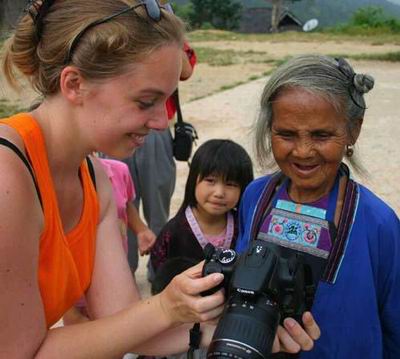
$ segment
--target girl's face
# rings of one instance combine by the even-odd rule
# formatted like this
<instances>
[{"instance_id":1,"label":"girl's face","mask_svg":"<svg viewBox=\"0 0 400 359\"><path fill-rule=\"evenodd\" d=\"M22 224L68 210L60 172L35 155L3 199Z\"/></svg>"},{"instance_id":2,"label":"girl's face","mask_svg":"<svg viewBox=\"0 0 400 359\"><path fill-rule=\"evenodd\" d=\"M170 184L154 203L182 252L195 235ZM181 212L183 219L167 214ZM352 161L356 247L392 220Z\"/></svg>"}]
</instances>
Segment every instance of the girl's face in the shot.
<instances>
[{"instance_id":1,"label":"girl's face","mask_svg":"<svg viewBox=\"0 0 400 359\"><path fill-rule=\"evenodd\" d=\"M141 146L150 130L162 130L168 127L168 121L166 109L166 101L173 92L177 86L181 70L181 58L182 50L176 45L166 45L154 51L141 62L133 64L130 69L122 75L103 82L97 82L86 83L87 89L82 107L83 113L83 119L88 125L85 129L94 149L118 158L125 158L131 155L136 148Z\"/></svg>"},{"instance_id":2,"label":"girl's face","mask_svg":"<svg viewBox=\"0 0 400 359\"><path fill-rule=\"evenodd\" d=\"M197 203L196 210L203 211L209 215L217 216L222 215L235 208L239 200L241 190L238 184L234 182L225 182L221 176L210 175L200 180L198 177L195 192L195 196Z\"/></svg>"}]
</instances>

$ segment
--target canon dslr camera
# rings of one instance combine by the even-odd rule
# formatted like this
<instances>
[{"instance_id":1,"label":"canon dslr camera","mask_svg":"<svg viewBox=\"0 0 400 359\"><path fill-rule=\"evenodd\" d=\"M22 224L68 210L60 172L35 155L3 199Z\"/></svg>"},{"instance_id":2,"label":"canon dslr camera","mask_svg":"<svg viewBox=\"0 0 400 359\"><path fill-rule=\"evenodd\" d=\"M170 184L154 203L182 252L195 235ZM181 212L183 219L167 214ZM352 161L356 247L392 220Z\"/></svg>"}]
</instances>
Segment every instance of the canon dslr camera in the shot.
<instances>
[{"instance_id":1,"label":"canon dslr camera","mask_svg":"<svg viewBox=\"0 0 400 359\"><path fill-rule=\"evenodd\" d=\"M262 240L252 241L250 249L239 257L234 250L217 248L208 243L205 249L206 260L203 269L203 276L213 273L223 273L225 277L223 283L212 291L218 290L223 285L228 300L225 309L217 327L207 353L207 358L265 359L270 355L278 324L285 318L290 316L298 320L308 307L308 289L305 285L304 277L305 267L303 260L302 253L280 247Z\"/></svg>"}]
</instances>

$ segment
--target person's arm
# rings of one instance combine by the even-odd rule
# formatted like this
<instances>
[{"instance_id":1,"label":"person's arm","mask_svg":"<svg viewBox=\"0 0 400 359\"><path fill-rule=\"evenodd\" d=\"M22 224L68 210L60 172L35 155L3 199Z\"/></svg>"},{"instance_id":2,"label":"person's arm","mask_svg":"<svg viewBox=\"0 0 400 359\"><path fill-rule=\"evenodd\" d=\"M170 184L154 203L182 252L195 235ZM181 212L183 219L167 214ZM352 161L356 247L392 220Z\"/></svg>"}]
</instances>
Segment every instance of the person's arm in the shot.
<instances>
[{"instance_id":1,"label":"person's arm","mask_svg":"<svg viewBox=\"0 0 400 359\"><path fill-rule=\"evenodd\" d=\"M194 278L200 272L200 268L184 273L173 281L169 287L161 294L141 302L134 303L135 294L129 269L122 247L116 219L116 211L112 204L111 187L108 183L108 202L103 202L105 194L101 194L102 216L96 248L96 260L91 287L88 292L90 306L95 320L79 324L47 330L44 311L38 283L39 239L44 226L42 211L31 176L20 159L8 149L0 149L0 284L0 352L2 357L13 358L107 358L119 357L154 336L187 321L202 321L219 315L222 309L223 298L221 294L205 298L200 297L198 293L216 285L221 279L219 275L202 278ZM104 181L96 170L96 178L99 192L104 192ZM182 341L180 350L187 344Z\"/></svg>"},{"instance_id":2,"label":"person's arm","mask_svg":"<svg viewBox=\"0 0 400 359\"><path fill-rule=\"evenodd\" d=\"M87 316L80 312L80 310L74 306L73 306L64 314L63 318L63 322L64 326L66 325L70 325L89 321L90 320Z\"/></svg>"},{"instance_id":3,"label":"person's arm","mask_svg":"<svg viewBox=\"0 0 400 359\"><path fill-rule=\"evenodd\" d=\"M32 358L47 335L45 316L41 299L38 280L39 240L43 227L43 218L42 211L32 179L26 167L17 155L4 146L0 146L0 286L0 357L9 358ZM22 141L15 135L7 138L22 149Z\"/></svg>"},{"instance_id":4,"label":"person's arm","mask_svg":"<svg viewBox=\"0 0 400 359\"><path fill-rule=\"evenodd\" d=\"M137 209L130 200L125 208L127 208L128 224L129 228L136 234L138 242L138 246L140 255L142 256L149 253L154 244L156 240L156 236L143 221L140 217L139 213Z\"/></svg>"},{"instance_id":5,"label":"person's arm","mask_svg":"<svg viewBox=\"0 0 400 359\"><path fill-rule=\"evenodd\" d=\"M177 277L163 292L158 295L134 304L135 298L135 292L132 279L126 257L121 244L117 224L117 217L110 184L103 174L96 172L97 187L102 207L102 217L99 225L94 269L91 285L86 295L90 316L93 321L68 327L51 330L39 352L39 357L62 357L61 353L68 353L69 357L86 358L92 357L101 358L109 358L121 356L127 352L137 352L137 346L145 342L152 343L153 350L157 348L157 338L153 343L149 340L166 330L177 326L184 322L203 321L220 314L222 310L223 297L221 293L211 297L203 298L197 294L203 291L205 286L214 287L216 278L200 278L201 267L194 268ZM185 349L186 344L183 339L176 343L174 350L180 351Z\"/></svg>"},{"instance_id":6,"label":"person's arm","mask_svg":"<svg viewBox=\"0 0 400 359\"><path fill-rule=\"evenodd\" d=\"M378 234L373 239L374 243L378 242L379 253L377 261L372 264L377 268L378 280L377 294L379 303L382 332L384 358L396 358L400 357L400 223L399 219L393 211L386 210L389 212L384 214L384 222L380 225Z\"/></svg>"}]
</instances>

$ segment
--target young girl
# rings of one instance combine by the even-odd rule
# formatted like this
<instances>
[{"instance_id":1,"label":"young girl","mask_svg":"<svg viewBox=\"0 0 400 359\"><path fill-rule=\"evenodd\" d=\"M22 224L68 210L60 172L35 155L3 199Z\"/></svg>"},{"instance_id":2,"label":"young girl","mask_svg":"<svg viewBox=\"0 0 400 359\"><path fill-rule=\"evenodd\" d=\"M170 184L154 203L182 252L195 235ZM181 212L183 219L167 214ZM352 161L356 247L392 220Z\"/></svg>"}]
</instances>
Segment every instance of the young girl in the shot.
<instances>
[{"instance_id":1,"label":"young girl","mask_svg":"<svg viewBox=\"0 0 400 359\"><path fill-rule=\"evenodd\" d=\"M148 254L151 248L155 242L156 236L143 221L140 217L137 209L133 204L135 197L135 188L127 165L121 161L109 159L99 159L107 175L111 182L114 197L116 204L122 239L123 246L126 253L128 252L127 233L128 226L138 238L138 247L140 255Z\"/></svg>"},{"instance_id":2,"label":"young girl","mask_svg":"<svg viewBox=\"0 0 400 359\"><path fill-rule=\"evenodd\" d=\"M156 272L156 276L152 286L152 292L157 293L163 289L175 275L192 265L204 259L203 249L208 242L219 247L230 248L234 246L237 234L236 209L244 189L253 178L252 162L246 151L239 145L229 140L213 139L200 146L194 155L186 185L184 200L176 216L166 224L157 238L156 243L151 251L150 258Z\"/></svg>"}]
</instances>

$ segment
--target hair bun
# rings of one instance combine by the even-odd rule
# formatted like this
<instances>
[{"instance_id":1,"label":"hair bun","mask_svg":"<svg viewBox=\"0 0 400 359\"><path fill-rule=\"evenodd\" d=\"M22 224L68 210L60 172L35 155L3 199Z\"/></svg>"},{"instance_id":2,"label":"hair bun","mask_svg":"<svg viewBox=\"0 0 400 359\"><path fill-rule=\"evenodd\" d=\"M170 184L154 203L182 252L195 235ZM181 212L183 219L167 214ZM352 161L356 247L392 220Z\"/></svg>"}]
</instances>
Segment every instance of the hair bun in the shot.
<instances>
[{"instance_id":1,"label":"hair bun","mask_svg":"<svg viewBox=\"0 0 400 359\"><path fill-rule=\"evenodd\" d=\"M355 74L353 78L353 83L357 92L362 93L360 94L368 93L374 86L374 78L371 76L367 74Z\"/></svg>"}]
</instances>

